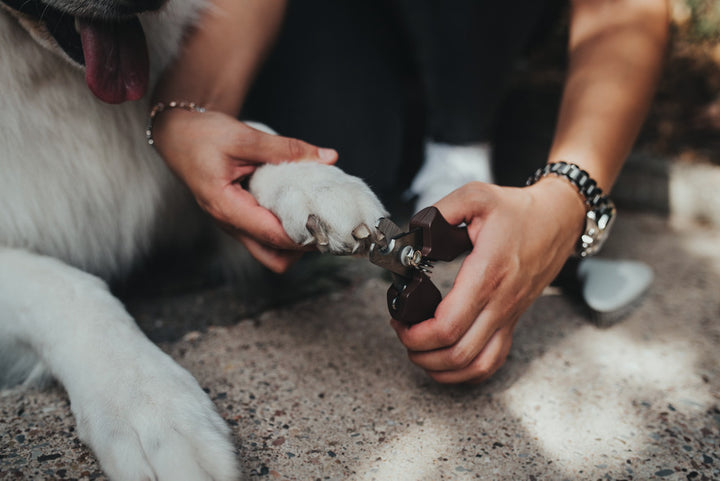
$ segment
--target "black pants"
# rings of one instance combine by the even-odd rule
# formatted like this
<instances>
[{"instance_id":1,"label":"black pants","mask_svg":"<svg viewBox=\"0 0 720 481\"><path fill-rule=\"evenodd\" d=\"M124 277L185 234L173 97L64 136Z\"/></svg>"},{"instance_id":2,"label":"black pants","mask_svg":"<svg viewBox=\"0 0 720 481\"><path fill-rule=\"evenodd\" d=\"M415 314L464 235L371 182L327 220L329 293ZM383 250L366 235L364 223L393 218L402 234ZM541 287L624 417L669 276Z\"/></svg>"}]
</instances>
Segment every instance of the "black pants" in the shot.
<instances>
[{"instance_id":1,"label":"black pants","mask_svg":"<svg viewBox=\"0 0 720 481\"><path fill-rule=\"evenodd\" d=\"M419 166L424 138L458 144L489 140L494 117L513 67L539 22L547 6L546 0L523 0L512 2L485 0L368 0L361 1L303 0L290 3L286 21L275 49L260 74L246 104L245 117L265 122L284 135L293 136L321 146L335 147L340 153L339 165L349 173L362 177L384 198L403 189Z\"/></svg>"}]
</instances>

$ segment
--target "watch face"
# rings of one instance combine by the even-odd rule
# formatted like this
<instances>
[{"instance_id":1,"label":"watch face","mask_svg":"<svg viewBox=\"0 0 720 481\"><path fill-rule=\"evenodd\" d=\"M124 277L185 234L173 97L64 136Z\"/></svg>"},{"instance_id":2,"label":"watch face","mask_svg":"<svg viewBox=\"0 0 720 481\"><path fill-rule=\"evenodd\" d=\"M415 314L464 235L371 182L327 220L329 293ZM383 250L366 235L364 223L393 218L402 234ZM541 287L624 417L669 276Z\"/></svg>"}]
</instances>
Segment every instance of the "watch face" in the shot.
<instances>
[{"instance_id":1,"label":"watch face","mask_svg":"<svg viewBox=\"0 0 720 481\"><path fill-rule=\"evenodd\" d=\"M599 252L608 237L616 216L614 205L611 204L601 209L588 211L586 215L586 220L585 231L580 238L578 248L578 255L581 257L586 257L594 255Z\"/></svg>"},{"instance_id":2,"label":"watch face","mask_svg":"<svg viewBox=\"0 0 720 481\"><path fill-rule=\"evenodd\" d=\"M607 236L613 225L615 221L616 215L616 210L614 206L607 206L601 210L594 212L597 218L597 224L599 229Z\"/></svg>"}]
</instances>

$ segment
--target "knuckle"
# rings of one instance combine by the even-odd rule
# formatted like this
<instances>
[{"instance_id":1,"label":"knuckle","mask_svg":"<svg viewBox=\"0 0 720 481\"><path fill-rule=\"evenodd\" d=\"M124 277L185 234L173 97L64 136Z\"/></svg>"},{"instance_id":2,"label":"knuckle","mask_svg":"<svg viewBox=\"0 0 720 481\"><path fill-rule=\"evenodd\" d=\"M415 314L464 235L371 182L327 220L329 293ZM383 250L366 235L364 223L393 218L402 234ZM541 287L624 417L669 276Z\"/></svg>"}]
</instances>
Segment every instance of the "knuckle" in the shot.
<instances>
[{"instance_id":1,"label":"knuckle","mask_svg":"<svg viewBox=\"0 0 720 481\"><path fill-rule=\"evenodd\" d=\"M305 147L302 141L292 138L287 138L287 148L288 154L290 159L295 160L300 159L305 156Z\"/></svg>"},{"instance_id":2,"label":"knuckle","mask_svg":"<svg viewBox=\"0 0 720 481\"><path fill-rule=\"evenodd\" d=\"M461 339L463 332L462 328L457 323L451 322L446 322L448 323L443 323L440 329L436 335L436 340L444 346L451 346L457 343Z\"/></svg>"},{"instance_id":3,"label":"knuckle","mask_svg":"<svg viewBox=\"0 0 720 481\"><path fill-rule=\"evenodd\" d=\"M478 181L474 181L467 184L466 185L464 190L468 196L475 196L483 194L486 190L486 185Z\"/></svg>"},{"instance_id":4,"label":"knuckle","mask_svg":"<svg viewBox=\"0 0 720 481\"><path fill-rule=\"evenodd\" d=\"M472 363L472 368L473 378L478 381L486 379L493 375L499 368L502 363L502 359L493 358L489 359L480 357Z\"/></svg>"},{"instance_id":5,"label":"knuckle","mask_svg":"<svg viewBox=\"0 0 720 481\"><path fill-rule=\"evenodd\" d=\"M484 282L489 292L497 292L499 288L503 285L506 279L508 278L510 266L504 262L496 264L493 264L487 267L484 273Z\"/></svg>"},{"instance_id":6,"label":"knuckle","mask_svg":"<svg viewBox=\"0 0 720 481\"><path fill-rule=\"evenodd\" d=\"M471 206L480 206L492 204L495 197L495 193L497 189L496 185L476 181L466 184L463 191L464 197L464 201Z\"/></svg>"},{"instance_id":7,"label":"knuckle","mask_svg":"<svg viewBox=\"0 0 720 481\"><path fill-rule=\"evenodd\" d=\"M466 200L480 200L484 199L487 195L488 189L488 185L481 182L476 181L470 183L466 185L465 191L465 195L467 196Z\"/></svg>"},{"instance_id":8,"label":"knuckle","mask_svg":"<svg viewBox=\"0 0 720 481\"><path fill-rule=\"evenodd\" d=\"M216 203L212 202L202 199L196 199L198 204L202 210L206 212L210 216L214 219L220 222L225 223L227 218L223 210Z\"/></svg>"},{"instance_id":9,"label":"knuckle","mask_svg":"<svg viewBox=\"0 0 720 481\"><path fill-rule=\"evenodd\" d=\"M239 123L237 132L233 137L237 148L250 150L255 149L260 145L262 133L242 123Z\"/></svg>"},{"instance_id":10,"label":"knuckle","mask_svg":"<svg viewBox=\"0 0 720 481\"><path fill-rule=\"evenodd\" d=\"M473 372L473 377L476 381L480 381L488 378L495 372L492 366L484 363L474 367Z\"/></svg>"},{"instance_id":11,"label":"knuckle","mask_svg":"<svg viewBox=\"0 0 720 481\"><path fill-rule=\"evenodd\" d=\"M289 268L291 264L289 261L276 261L268 266L271 271L276 274L282 274L286 273Z\"/></svg>"},{"instance_id":12,"label":"knuckle","mask_svg":"<svg viewBox=\"0 0 720 481\"><path fill-rule=\"evenodd\" d=\"M448 350L447 357L447 361L450 369L461 369L466 367L473 361L474 357L474 353L469 349L458 344Z\"/></svg>"}]
</instances>

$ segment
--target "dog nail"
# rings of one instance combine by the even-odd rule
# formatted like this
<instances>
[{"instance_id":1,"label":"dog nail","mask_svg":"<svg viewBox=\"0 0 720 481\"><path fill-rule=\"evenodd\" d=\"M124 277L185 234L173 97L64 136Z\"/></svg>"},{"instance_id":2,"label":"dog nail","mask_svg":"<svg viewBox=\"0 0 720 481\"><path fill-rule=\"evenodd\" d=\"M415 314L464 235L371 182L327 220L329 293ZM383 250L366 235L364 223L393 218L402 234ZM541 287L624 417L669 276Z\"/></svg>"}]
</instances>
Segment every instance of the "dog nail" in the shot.
<instances>
[{"instance_id":1,"label":"dog nail","mask_svg":"<svg viewBox=\"0 0 720 481\"><path fill-rule=\"evenodd\" d=\"M355 239L360 240L368 238L371 234L371 233L369 229L365 224L362 224L358 226L352 231L352 235Z\"/></svg>"},{"instance_id":2,"label":"dog nail","mask_svg":"<svg viewBox=\"0 0 720 481\"><path fill-rule=\"evenodd\" d=\"M320 219L320 218L313 214L310 214L307 219L306 226L307 229L315 239L317 245L322 252L324 252L323 247L327 247L329 244L329 239L326 228L324 224Z\"/></svg>"}]
</instances>

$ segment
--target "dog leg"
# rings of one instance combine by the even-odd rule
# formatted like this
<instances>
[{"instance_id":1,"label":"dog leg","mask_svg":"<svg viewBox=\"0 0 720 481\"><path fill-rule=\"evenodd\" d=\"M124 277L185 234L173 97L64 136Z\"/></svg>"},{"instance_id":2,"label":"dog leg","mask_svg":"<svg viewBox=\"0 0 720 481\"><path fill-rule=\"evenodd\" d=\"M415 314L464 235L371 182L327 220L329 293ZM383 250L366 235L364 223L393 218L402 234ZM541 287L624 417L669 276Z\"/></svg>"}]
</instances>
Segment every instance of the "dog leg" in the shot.
<instances>
[{"instance_id":1,"label":"dog leg","mask_svg":"<svg viewBox=\"0 0 720 481\"><path fill-rule=\"evenodd\" d=\"M347 254L361 252L367 247L377 234L375 226L379 218L388 214L376 196L361 179L348 175L337 167L310 162L294 162L275 165L265 164L256 170L249 183L249 190L260 204L273 212L280 220L289 236L299 244L316 244L321 251L337 254Z\"/></svg>"},{"instance_id":2,"label":"dog leg","mask_svg":"<svg viewBox=\"0 0 720 481\"><path fill-rule=\"evenodd\" d=\"M0 248L0 338L3 346L28 346L67 390L78 426L78 434L95 452L103 468L113 481L155 480L160 481L235 480L238 474L228 428L194 378L146 338L118 300L111 295L103 281L54 259L20 250Z\"/></svg>"}]
</instances>

